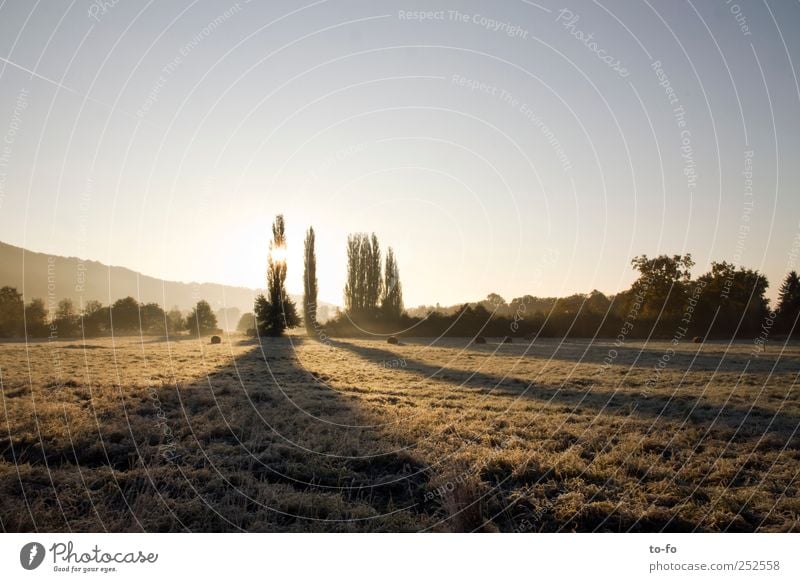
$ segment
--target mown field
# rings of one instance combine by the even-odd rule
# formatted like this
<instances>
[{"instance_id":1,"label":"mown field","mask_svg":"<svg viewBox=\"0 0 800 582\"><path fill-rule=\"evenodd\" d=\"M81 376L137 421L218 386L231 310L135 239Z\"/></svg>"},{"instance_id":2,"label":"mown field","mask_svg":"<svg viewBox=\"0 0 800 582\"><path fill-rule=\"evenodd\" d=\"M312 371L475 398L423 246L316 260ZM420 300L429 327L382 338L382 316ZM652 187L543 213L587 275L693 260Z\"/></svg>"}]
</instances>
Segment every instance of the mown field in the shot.
<instances>
[{"instance_id":1,"label":"mown field","mask_svg":"<svg viewBox=\"0 0 800 582\"><path fill-rule=\"evenodd\" d=\"M668 343L630 342L618 347L609 342L538 340L534 343L470 345L467 339L407 340L400 346L377 340L334 340L322 343L298 336L258 341L230 335L219 345L188 339L134 338L0 344L0 526L5 531L634 531L795 531L799 530L800 413L800 346L769 345L765 353L753 353L752 342L681 344L673 355Z\"/></svg>"}]
</instances>

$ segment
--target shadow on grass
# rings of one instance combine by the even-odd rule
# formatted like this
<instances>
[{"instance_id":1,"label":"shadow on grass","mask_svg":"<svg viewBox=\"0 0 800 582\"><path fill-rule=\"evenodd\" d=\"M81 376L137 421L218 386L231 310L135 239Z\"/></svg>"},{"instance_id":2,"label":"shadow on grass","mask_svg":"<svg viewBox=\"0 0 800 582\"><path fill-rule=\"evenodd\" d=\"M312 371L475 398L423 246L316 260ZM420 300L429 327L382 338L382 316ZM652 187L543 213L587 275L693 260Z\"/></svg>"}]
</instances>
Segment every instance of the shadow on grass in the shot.
<instances>
[{"instance_id":1,"label":"shadow on grass","mask_svg":"<svg viewBox=\"0 0 800 582\"><path fill-rule=\"evenodd\" d=\"M528 379L438 366L405 358L404 371L411 372L423 378L433 378L445 381L457 387L499 391L505 394L538 400L551 404L572 406L576 412L587 411L622 416L634 415L667 421L683 423L704 428L714 427L737 430L740 437L757 437L767 434L775 435L788 444L790 439L798 442L798 437L794 436L800 423L800 416L791 413L774 411L758 406L719 405L706 402L698 395L686 393L690 388L683 389L683 393L670 396L659 394L644 394L645 386L618 391L598 390L588 382L583 386L534 384ZM398 357L397 353L390 350L358 345L343 341L332 341L335 347L348 350L371 362L383 362Z\"/></svg>"},{"instance_id":2,"label":"shadow on grass","mask_svg":"<svg viewBox=\"0 0 800 582\"><path fill-rule=\"evenodd\" d=\"M206 375L175 383L167 372L157 383L94 390L82 383L70 383L56 393L45 385L1 394L10 425L0 438L0 526L7 531L414 531L428 524L419 502L425 494L428 480L427 468L403 453L385 452L398 449L377 430L357 427L369 424L358 401L325 387L298 363L290 339L264 339ZM227 350L231 345L202 345L203 350ZM104 350L96 350L91 358L111 358ZM173 365L201 365L198 361ZM36 400L35 415L29 402Z\"/></svg>"},{"instance_id":3,"label":"shadow on grass","mask_svg":"<svg viewBox=\"0 0 800 582\"><path fill-rule=\"evenodd\" d=\"M502 345L501 338L488 338L488 344L464 344L469 350L484 353L492 353L499 348L502 355L514 355L593 365L609 364L616 367L652 368L664 355L670 340L653 340L646 345L643 340L632 339L626 344L616 345L613 339L603 338L592 339L586 338L540 338L533 341L525 339L515 338L512 343ZM733 343L722 341L708 341L702 344L694 344L687 339L680 343L668 362L672 369L687 369L691 367L692 371L763 372L779 371L794 372L800 365L800 358L797 353L800 342L771 342L765 351L756 351L753 342L748 340L738 340ZM444 345L457 338L444 338L433 346ZM415 345L428 345L429 342L415 341ZM609 357L609 353L615 353L614 357Z\"/></svg>"}]
</instances>

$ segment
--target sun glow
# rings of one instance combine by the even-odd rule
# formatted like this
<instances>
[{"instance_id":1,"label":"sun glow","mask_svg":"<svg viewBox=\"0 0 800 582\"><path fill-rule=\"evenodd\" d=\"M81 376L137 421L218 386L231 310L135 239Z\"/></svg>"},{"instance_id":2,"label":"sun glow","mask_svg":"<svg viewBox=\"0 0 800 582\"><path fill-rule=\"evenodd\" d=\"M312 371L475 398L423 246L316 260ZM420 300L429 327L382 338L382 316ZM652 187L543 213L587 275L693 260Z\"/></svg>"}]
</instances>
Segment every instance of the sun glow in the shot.
<instances>
[{"instance_id":1,"label":"sun glow","mask_svg":"<svg viewBox=\"0 0 800 582\"><path fill-rule=\"evenodd\" d=\"M285 263L287 258L287 251L285 246L282 246L271 249L271 256L273 261L277 263Z\"/></svg>"}]
</instances>

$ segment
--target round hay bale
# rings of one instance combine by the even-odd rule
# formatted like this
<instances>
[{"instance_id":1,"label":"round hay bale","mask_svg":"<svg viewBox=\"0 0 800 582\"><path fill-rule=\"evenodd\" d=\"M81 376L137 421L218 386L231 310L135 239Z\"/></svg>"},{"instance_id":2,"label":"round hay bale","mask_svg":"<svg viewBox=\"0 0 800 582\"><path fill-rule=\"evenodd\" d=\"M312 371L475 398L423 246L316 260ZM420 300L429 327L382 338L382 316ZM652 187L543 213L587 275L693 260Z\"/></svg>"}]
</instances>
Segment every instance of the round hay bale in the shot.
<instances>
[{"instance_id":1,"label":"round hay bale","mask_svg":"<svg viewBox=\"0 0 800 582\"><path fill-rule=\"evenodd\" d=\"M476 336L473 341L476 344L486 344L486 339L482 336Z\"/></svg>"},{"instance_id":2,"label":"round hay bale","mask_svg":"<svg viewBox=\"0 0 800 582\"><path fill-rule=\"evenodd\" d=\"M255 328L248 328L246 331L246 335L249 337L256 337L257 333Z\"/></svg>"},{"instance_id":3,"label":"round hay bale","mask_svg":"<svg viewBox=\"0 0 800 582\"><path fill-rule=\"evenodd\" d=\"M513 339L511 337L507 336L502 340L502 343L513 343Z\"/></svg>"},{"instance_id":4,"label":"round hay bale","mask_svg":"<svg viewBox=\"0 0 800 582\"><path fill-rule=\"evenodd\" d=\"M387 342L389 344L398 345L399 343L399 339L393 336L389 336L391 337L388 337Z\"/></svg>"},{"instance_id":5,"label":"round hay bale","mask_svg":"<svg viewBox=\"0 0 800 582\"><path fill-rule=\"evenodd\" d=\"M692 340L693 343L702 343L704 342L704 338L699 336L695 336Z\"/></svg>"},{"instance_id":6,"label":"round hay bale","mask_svg":"<svg viewBox=\"0 0 800 582\"><path fill-rule=\"evenodd\" d=\"M211 336L210 341L211 344L221 344L222 340L221 340L220 336L216 335L212 335L214 336Z\"/></svg>"}]
</instances>

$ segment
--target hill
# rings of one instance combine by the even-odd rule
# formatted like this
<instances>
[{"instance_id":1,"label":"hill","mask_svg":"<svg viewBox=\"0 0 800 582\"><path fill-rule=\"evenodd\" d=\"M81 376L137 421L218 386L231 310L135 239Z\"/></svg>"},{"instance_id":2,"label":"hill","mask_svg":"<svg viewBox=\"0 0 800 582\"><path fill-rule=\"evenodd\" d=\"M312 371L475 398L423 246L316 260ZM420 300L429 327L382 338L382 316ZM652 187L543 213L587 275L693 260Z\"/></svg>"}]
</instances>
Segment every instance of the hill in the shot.
<instances>
[{"instance_id":1,"label":"hill","mask_svg":"<svg viewBox=\"0 0 800 582\"><path fill-rule=\"evenodd\" d=\"M166 308L176 306L183 310L190 309L200 298L208 301L215 310L224 307L238 308L242 312L251 311L255 296L262 290L207 282L202 283L169 281L145 275L127 268L73 257L56 256L27 250L23 248L0 242L0 286L15 286L24 296L26 302L34 298L59 300L63 298L70 298L78 304L94 299L109 304L122 297L131 296L144 303L155 302ZM298 302L302 299L296 295L292 297Z\"/></svg>"}]
</instances>

